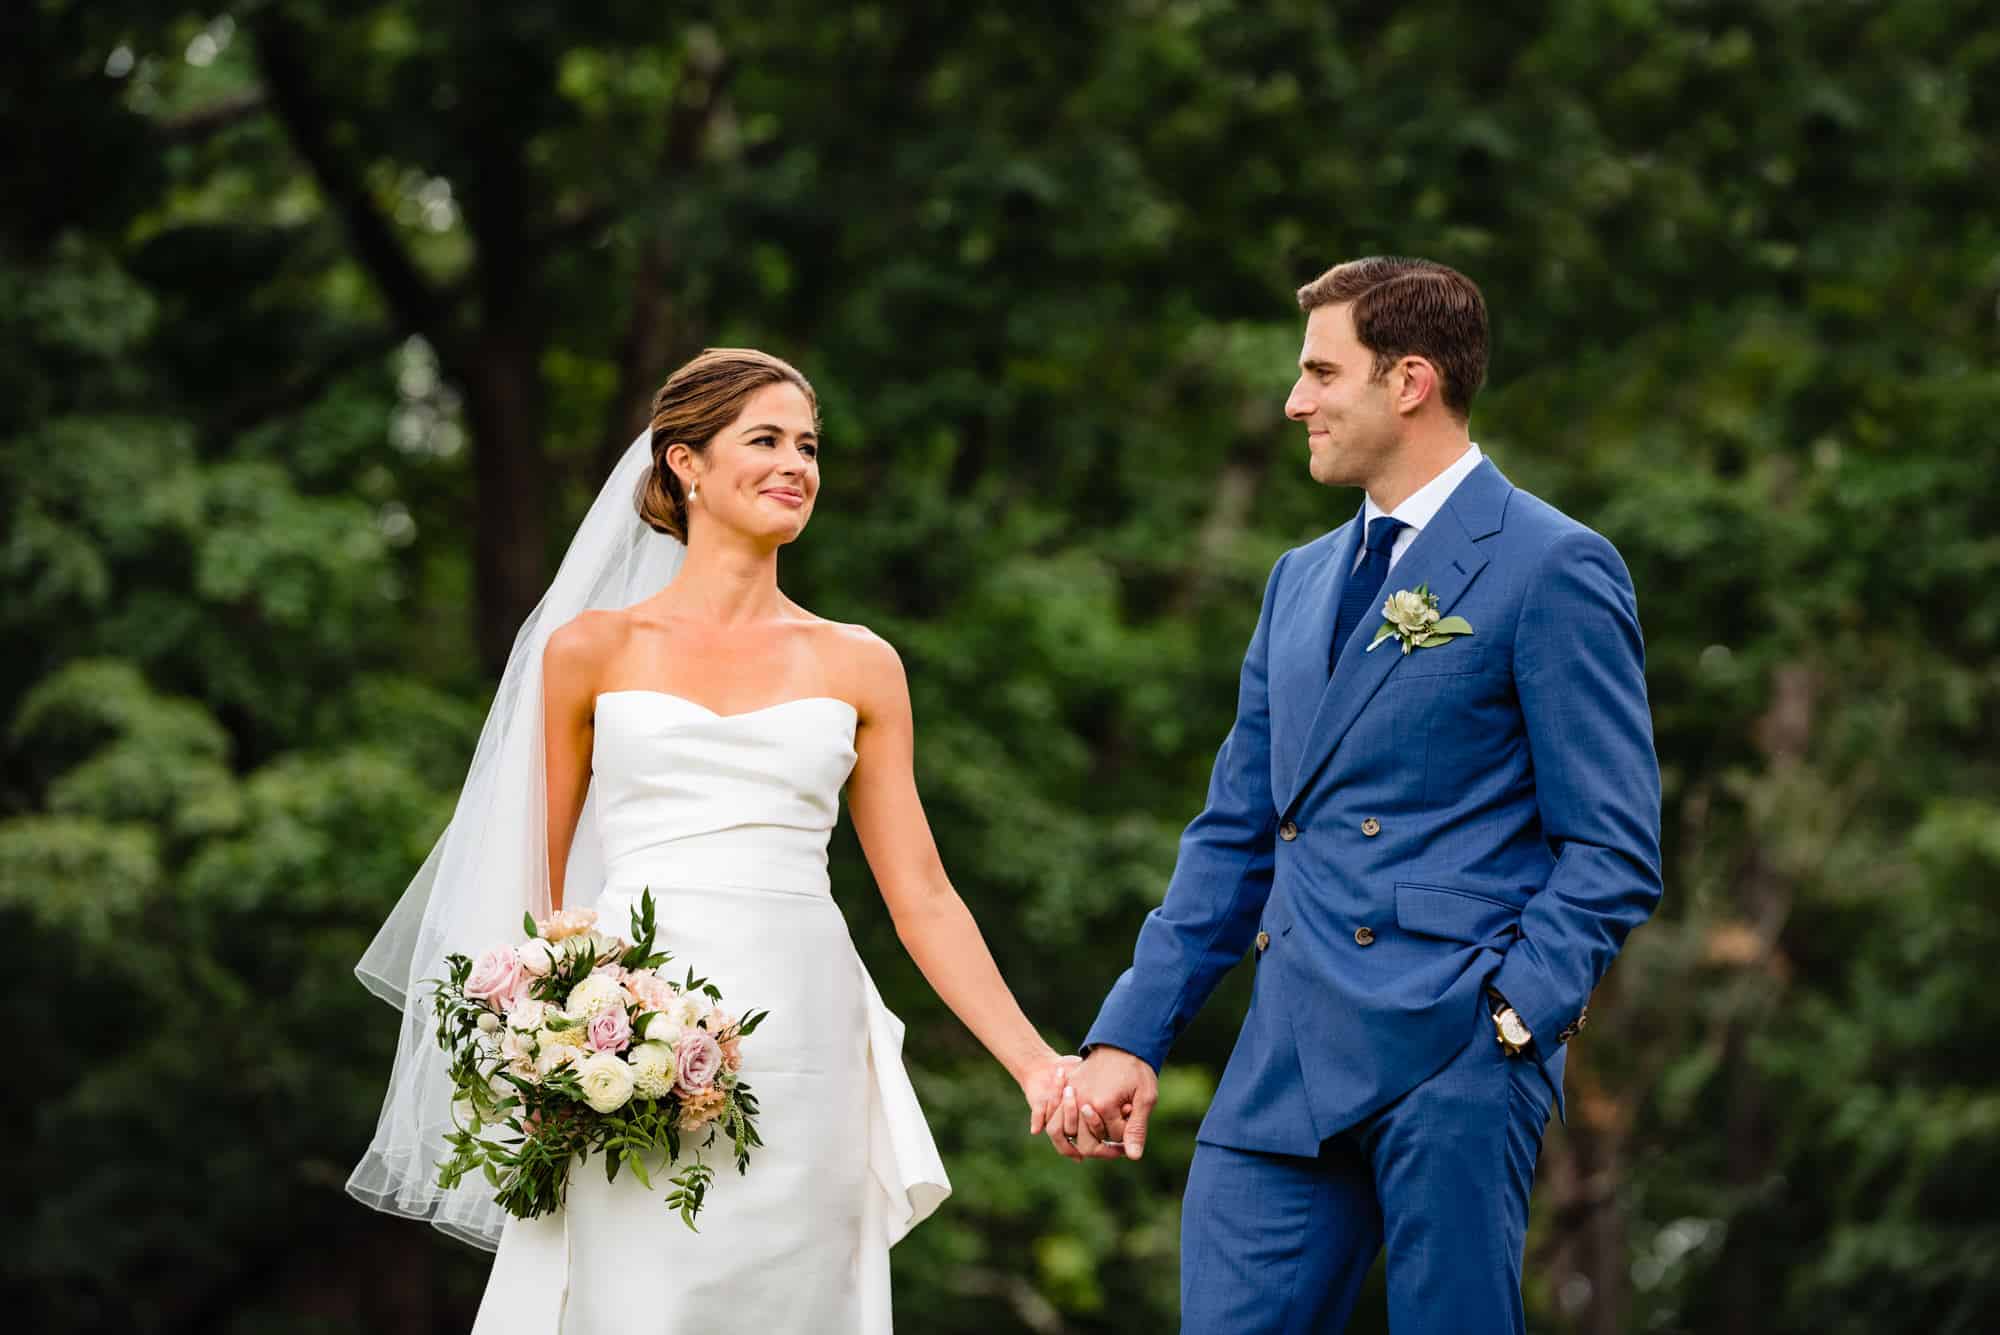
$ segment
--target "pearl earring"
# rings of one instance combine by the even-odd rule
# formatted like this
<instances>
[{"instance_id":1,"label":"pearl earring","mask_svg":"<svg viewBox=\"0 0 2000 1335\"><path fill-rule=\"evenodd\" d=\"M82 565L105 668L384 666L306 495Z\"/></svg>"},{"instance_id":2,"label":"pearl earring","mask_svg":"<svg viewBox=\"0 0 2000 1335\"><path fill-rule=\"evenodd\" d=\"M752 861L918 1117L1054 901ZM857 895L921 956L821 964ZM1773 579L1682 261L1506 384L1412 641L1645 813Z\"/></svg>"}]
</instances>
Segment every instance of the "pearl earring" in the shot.
<instances>
[{"instance_id":1,"label":"pearl earring","mask_svg":"<svg viewBox=\"0 0 2000 1335\"><path fill-rule=\"evenodd\" d=\"M691 486L688 495L688 502L691 506L698 494L698 485Z\"/></svg>"}]
</instances>

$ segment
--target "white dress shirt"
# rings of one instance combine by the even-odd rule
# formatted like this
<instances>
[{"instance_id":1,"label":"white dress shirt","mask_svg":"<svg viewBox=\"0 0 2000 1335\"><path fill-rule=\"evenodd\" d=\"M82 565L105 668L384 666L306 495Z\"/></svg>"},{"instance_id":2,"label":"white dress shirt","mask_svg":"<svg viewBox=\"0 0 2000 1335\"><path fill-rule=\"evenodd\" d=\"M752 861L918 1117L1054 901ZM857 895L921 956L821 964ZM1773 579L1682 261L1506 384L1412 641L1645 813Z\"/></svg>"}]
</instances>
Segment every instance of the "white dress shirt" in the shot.
<instances>
[{"instance_id":1,"label":"white dress shirt","mask_svg":"<svg viewBox=\"0 0 2000 1335\"><path fill-rule=\"evenodd\" d=\"M1467 450L1448 467L1406 499L1393 511L1385 512L1378 507L1372 496L1366 498L1364 504L1364 534L1366 524L1385 514L1408 525L1396 534L1390 556L1391 570L1418 535L1433 519L1456 488L1479 464L1483 456L1477 443L1469 443ZM1358 568L1366 549L1364 544L1351 568Z\"/></svg>"}]
</instances>

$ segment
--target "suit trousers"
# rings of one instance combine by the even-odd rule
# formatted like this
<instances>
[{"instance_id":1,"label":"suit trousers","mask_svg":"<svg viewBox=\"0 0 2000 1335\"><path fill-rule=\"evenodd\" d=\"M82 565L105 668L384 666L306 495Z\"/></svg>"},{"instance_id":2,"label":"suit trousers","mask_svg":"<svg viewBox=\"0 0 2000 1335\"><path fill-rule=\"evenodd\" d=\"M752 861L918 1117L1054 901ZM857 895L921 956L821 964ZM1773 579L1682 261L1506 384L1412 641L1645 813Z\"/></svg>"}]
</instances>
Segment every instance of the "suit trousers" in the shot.
<instances>
[{"instance_id":1,"label":"suit trousers","mask_svg":"<svg viewBox=\"0 0 2000 1335\"><path fill-rule=\"evenodd\" d=\"M1373 1259L1385 1246L1392 1335L1520 1335L1525 1330L1520 1281L1531 1185L1553 1095L1549 1080L1531 1056L1508 1057L1482 1010L1477 1033L1444 1068L1365 1121L1324 1141L1316 1158L1246 1151L1203 1142L1197 1146L1184 1201L1181 1285L1182 1335L1335 1335L1344 1330Z\"/></svg>"}]
</instances>

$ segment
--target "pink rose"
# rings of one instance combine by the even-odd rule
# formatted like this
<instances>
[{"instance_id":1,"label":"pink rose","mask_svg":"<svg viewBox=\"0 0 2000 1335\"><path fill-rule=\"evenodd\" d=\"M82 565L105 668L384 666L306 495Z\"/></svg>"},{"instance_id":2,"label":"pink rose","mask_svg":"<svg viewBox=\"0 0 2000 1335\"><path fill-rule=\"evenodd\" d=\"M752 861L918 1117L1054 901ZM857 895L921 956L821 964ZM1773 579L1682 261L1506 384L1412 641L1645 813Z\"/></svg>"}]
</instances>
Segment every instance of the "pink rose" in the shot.
<instances>
[{"instance_id":1,"label":"pink rose","mask_svg":"<svg viewBox=\"0 0 2000 1335\"><path fill-rule=\"evenodd\" d=\"M676 1093L688 1095L703 1091L712 1084L722 1069L723 1054L714 1037L699 1029L689 1029L682 1034L676 1049Z\"/></svg>"},{"instance_id":2,"label":"pink rose","mask_svg":"<svg viewBox=\"0 0 2000 1335\"><path fill-rule=\"evenodd\" d=\"M590 1019L586 1032L586 1042L596 1052L616 1052L624 1050L630 1043L631 1031L628 1015L623 1006L611 1005Z\"/></svg>"},{"instance_id":3,"label":"pink rose","mask_svg":"<svg viewBox=\"0 0 2000 1335\"><path fill-rule=\"evenodd\" d=\"M512 947L501 946L485 952L474 965L464 989L466 996L484 1001L502 1010L508 1009L524 996L528 980Z\"/></svg>"},{"instance_id":4,"label":"pink rose","mask_svg":"<svg viewBox=\"0 0 2000 1335\"><path fill-rule=\"evenodd\" d=\"M493 1000L496 1007L505 1012L511 1012L525 1002L530 999L532 988L536 980L533 976L523 969L516 985L510 992Z\"/></svg>"},{"instance_id":5,"label":"pink rose","mask_svg":"<svg viewBox=\"0 0 2000 1335\"><path fill-rule=\"evenodd\" d=\"M651 970L637 970L628 973L623 983L646 1011L663 1011L672 1004L678 995L677 989Z\"/></svg>"},{"instance_id":6,"label":"pink rose","mask_svg":"<svg viewBox=\"0 0 2000 1335\"><path fill-rule=\"evenodd\" d=\"M528 940L516 949L516 954L524 969L531 975L543 976L549 973L555 962L556 953L550 942L538 937Z\"/></svg>"}]
</instances>

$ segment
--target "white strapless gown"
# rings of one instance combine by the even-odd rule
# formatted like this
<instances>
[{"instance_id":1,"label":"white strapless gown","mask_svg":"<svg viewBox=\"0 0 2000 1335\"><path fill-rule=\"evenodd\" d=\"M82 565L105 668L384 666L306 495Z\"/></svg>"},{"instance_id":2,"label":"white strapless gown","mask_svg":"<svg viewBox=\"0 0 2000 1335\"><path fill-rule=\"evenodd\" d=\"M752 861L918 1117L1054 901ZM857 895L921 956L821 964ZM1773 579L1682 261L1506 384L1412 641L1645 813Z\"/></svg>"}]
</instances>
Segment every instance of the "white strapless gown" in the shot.
<instances>
[{"instance_id":1,"label":"white strapless gown","mask_svg":"<svg viewBox=\"0 0 2000 1335\"><path fill-rule=\"evenodd\" d=\"M657 945L716 984L730 1010L768 1009L769 1017L744 1045L744 1077L759 1098L763 1146L741 1177L721 1143L704 1153L718 1170L694 1234L664 1204L663 1175L649 1191L626 1172L609 1185L596 1157L573 1171L565 1211L506 1225L474 1330L476 1335L848 1335L891 1331L888 1249L949 1194L948 1180L900 1058L904 1026L884 1005L858 956L829 889L826 850L841 790L854 764L855 710L838 698L810 697L725 717L678 696L655 691L614 691L598 696L593 764L596 808L607 870L599 926L625 935L630 909L649 886L656 903Z\"/></svg>"}]
</instances>

